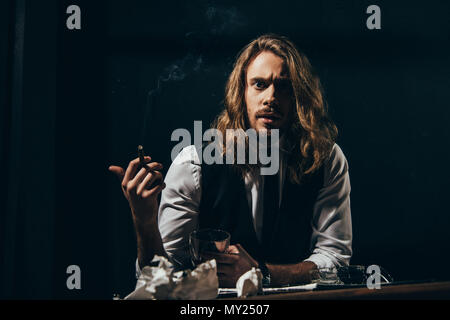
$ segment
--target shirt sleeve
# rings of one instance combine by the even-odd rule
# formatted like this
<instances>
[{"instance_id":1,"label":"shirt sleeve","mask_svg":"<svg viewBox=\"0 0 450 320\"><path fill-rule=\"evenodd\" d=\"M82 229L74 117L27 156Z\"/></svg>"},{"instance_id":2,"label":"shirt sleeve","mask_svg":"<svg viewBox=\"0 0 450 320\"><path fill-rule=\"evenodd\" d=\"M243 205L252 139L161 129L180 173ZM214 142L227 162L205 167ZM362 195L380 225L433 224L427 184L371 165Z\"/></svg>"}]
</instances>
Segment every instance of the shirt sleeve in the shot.
<instances>
[{"instance_id":1,"label":"shirt sleeve","mask_svg":"<svg viewBox=\"0 0 450 320\"><path fill-rule=\"evenodd\" d=\"M165 178L166 188L162 191L158 217L158 223L165 251L173 264L178 267L190 264L188 237L191 232L197 228L200 202L201 196L201 166L195 146L190 146L183 149L170 166Z\"/></svg>"},{"instance_id":2,"label":"shirt sleeve","mask_svg":"<svg viewBox=\"0 0 450 320\"><path fill-rule=\"evenodd\" d=\"M312 227L311 247L312 253L305 261L310 261L315 263L318 268L328 268L348 265L352 254L352 229L350 203L350 180L347 160L339 146L335 144L332 149L330 156L324 167L324 186L319 192L314 208L313 216L311 221Z\"/></svg>"}]
</instances>

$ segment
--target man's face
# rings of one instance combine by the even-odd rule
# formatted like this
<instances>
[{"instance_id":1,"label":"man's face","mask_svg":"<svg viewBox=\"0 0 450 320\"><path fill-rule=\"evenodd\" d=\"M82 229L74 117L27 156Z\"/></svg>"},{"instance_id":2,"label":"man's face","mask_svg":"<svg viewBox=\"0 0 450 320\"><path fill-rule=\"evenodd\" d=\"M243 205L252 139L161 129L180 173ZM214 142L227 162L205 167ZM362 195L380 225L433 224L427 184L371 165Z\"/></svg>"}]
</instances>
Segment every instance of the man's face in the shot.
<instances>
[{"instance_id":1,"label":"man's face","mask_svg":"<svg viewBox=\"0 0 450 320\"><path fill-rule=\"evenodd\" d=\"M258 131L262 129L283 129L287 126L289 117L293 106L293 96L291 83L286 68L285 64L282 58L269 51L263 51L257 55L249 65L247 69L246 80L245 99L248 119L251 127Z\"/></svg>"}]
</instances>

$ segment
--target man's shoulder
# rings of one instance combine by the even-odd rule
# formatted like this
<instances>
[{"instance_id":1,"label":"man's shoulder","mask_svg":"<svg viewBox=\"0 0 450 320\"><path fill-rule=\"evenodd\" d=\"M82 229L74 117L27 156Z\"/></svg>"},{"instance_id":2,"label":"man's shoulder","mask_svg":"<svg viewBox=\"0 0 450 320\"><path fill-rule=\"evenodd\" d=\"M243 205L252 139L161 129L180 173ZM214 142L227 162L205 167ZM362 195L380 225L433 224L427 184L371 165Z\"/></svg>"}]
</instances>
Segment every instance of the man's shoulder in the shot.
<instances>
[{"instance_id":1,"label":"man's shoulder","mask_svg":"<svg viewBox=\"0 0 450 320\"><path fill-rule=\"evenodd\" d=\"M191 164L194 165L201 165L201 162L199 156L198 151L195 145L189 145L181 150L179 154L173 160L172 164L175 165Z\"/></svg>"},{"instance_id":2,"label":"man's shoulder","mask_svg":"<svg viewBox=\"0 0 450 320\"><path fill-rule=\"evenodd\" d=\"M347 164L347 160L344 154L344 153L340 147L337 143L334 143L334 144L330 152L330 155L328 160L334 167L336 166L341 167Z\"/></svg>"},{"instance_id":3,"label":"man's shoulder","mask_svg":"<svg viewBox=\"0 0 450 320\"><path fill-rule=\"evenodd\" d=\"M163 190L163 196L182 194L186 195L189 194L192 198L194 193L200 189L200 185L201 169L198 155L195 146L187 146L178 153L173 160L165 176L165 180L167 188Z\"/></svg>"},{"instance_id":4,"label":"man's shoulder","mask_svg":"<svg viewBox=\"0 0 450 320\"><path fill-rule=\"evenodd\" d=\"M348 172L348 162L344 153L340 147L336 142L332 148L329 156L325 164L325 170L326 180L330 179L333 180L338 177Z\"/></svg>"}]
</instances>

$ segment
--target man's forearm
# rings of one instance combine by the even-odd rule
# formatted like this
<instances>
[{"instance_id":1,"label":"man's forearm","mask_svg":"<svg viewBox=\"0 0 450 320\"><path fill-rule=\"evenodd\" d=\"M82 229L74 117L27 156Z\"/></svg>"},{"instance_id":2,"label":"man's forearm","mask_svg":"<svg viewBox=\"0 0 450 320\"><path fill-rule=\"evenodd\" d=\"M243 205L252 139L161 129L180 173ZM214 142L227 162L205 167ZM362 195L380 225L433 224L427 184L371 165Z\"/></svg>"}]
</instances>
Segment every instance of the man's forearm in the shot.
<instances>
[{"instance_id":1,"label":"man's forearm","mask_svg":"<svg viewBox=\"0 0 450 320\"><path fill-rule=\"evenodd\" d=\"M163 245L157 222L156 220L145 223L146 224L134 222L136 232L137 248L137 252L139 267L142 268L147 265L149 265L153 258L155 254L161 256L167 256L165 251Z\"/></svg>"},{"instance_id":2,"label":"man's forearm","mask_svg":"<svg viewBox=\"0 0 450 320\"><path fill-rule=\"evenodd\" d=\"M312 262L308 261L304 261L296 264L282 265L267 264L267 267L271 276L271 285L279 286L291 284L303 284L310 283L311 281L310 271L317 268L316 264Z\"/></svg>"}]
</instances>

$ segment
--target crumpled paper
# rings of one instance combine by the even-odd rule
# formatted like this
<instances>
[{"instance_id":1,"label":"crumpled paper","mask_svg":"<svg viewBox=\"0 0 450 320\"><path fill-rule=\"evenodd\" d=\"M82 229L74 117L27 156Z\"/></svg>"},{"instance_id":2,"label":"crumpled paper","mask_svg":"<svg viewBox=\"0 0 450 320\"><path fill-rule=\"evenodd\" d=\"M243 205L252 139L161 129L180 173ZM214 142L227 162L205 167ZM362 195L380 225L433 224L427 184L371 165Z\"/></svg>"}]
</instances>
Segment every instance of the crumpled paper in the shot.
<instances>
[{"instance_id":1,"label":"crumpled paper","mask_svg":"<svg viewBox=\"0 0 450 320\"><path fill-rule=\"evenodd\" d=\"M246 297L254 295L263 294L262 281L263 276L260 269L253 268L245 273L240 277L236 283L237 297Z\"/></svg>"},{"instance_id":2,"label":"crumpled paper","mask_svg":"<svg viewBox=\"0 0 450 320\"><path fill-rule=\"evenodd\" d=\"M124 298L128 299L147 300L145 299L160 300L178 299L185 300L203 300L216 298L218 294L218 287L217 266L215 260L210 260L199 265L193 270L187 270L175 272L173 266L165 257L159 256L155 256L151 262L157 264L157 266L147 266L143 268L134 291Z\"/></svg>"}]
</instances>

